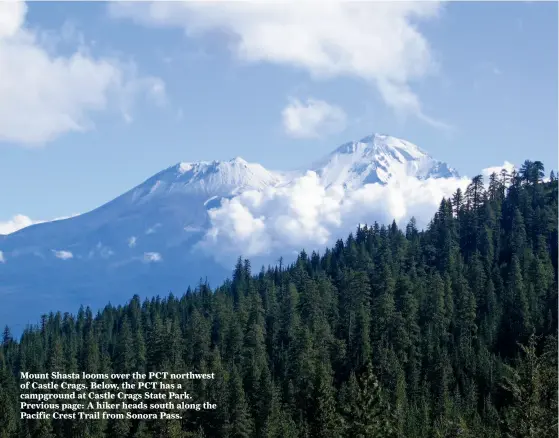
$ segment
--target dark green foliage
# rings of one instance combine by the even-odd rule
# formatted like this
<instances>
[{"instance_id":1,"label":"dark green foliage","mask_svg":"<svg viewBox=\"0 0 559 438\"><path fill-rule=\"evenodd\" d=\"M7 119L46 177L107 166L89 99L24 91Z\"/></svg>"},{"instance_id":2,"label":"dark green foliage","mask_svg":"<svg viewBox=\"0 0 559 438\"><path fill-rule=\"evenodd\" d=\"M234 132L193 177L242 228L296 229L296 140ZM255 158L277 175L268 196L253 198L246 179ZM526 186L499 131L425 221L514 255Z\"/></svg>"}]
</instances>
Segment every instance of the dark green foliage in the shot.
<instances>
[{"instance_id":1,"label":"dark green foliage","mask_svg":"<svg viewBox=\"0 0 559 438\"><path fill-rule=\"evenodd\" d=\"M549 438L557 436L557 403L556 394L550 394L555 388L549 386L550 382L557 381L557 351L556 339L550 337L543 353L538 356L537 349L537 339L532 334L526 346L521 345L522 355L517 359L516 367L505 365L505 374L503 378L503 388L511 395L513 402L505 410L506 437L534 437Z\"/></svg>"},{"instance_id":2,"label":"dark green foliage","mask_svg":"<svg viewBox=\"0 0 559 438\"><path fill-rule=\"evenodd\" d=\"M377 437L380 438L389 438L396 437L396 424L394 413L391 406L387 402L376 377L373 373L371 366L368 365L358 380L353 373L348 383L344 388L343 407L345 415L345 436L359 438Z\"/></svg>"},{"instance_id":3,"label":"dark green foliage","mask_svg":"<svg viewBox=\"0 0 559 438\"><path fill-rule=\"evenodd\" d=\"M468 188L443 201L426 230L420 232L412 219L402 233L395 224L364 226L321 256L302 252L294 265L263 269L253 276L249 260L238 259L232 279L213 291L204 282L181 297L154 298L143 302L136 295L126 306L108 307L94 316L88 307L74 315L44 314L39 326L27 328L18 341L5 328L0 349L0 438L122 437L331 438L434 437L557 437L557 178L544 183L542 163L526 161L518 173L491 174L487 187L479 175ZM19 421L19 370L34 372L60 371L67 372L199 371L216 373L215 381L180 381L197 400L218 404L216 411L188 411L180 421Z\"/></svg>"}]
</instances>

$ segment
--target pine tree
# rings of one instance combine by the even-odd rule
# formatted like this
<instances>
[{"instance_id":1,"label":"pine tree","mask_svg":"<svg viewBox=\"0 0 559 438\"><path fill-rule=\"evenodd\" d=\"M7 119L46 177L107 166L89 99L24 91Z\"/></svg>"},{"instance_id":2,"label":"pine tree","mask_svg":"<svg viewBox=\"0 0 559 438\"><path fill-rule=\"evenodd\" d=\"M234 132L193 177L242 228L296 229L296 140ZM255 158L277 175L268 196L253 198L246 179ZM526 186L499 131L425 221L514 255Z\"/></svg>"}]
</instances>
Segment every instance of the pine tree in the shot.
<instances>
[{"instance_id":1,"label":"pine tree","mask_svg":"<svg viewBox=\"0 0 559 438\"><path fill-rule=\"evenodd\" d=\"M527 345L520 345L523 357L519 359L518 367L506 366L506 373L503 382L503 387L512 395L513 403L505 412L506 435L513 438L557 437L557 390L552 391L551 397L546 396L546 385L556 385L556 381L548 381L546 377L557 377L557 368L550 363L550 351L541 357L537 355L536 336L530 336ZM550 373L550 369L556 370L554 374Z\"/></svg>"},{"instance_id":2,"label":"pine tree","mask_svg":"<svg viewBox=\"0 0 559 438\"><path fill-rule=\"evenodd\" d=\"M323 364L319 364L317 367L314 402L315 406L314 415L311 421L311 436L318 438L323 437L342 438L342 423L336 407L335 392L331 380L331 371Z\"/></svg>"},{"instance_id":3,"label":"pine tree","mask_svg":"<svg viewBox=\"0 0 559 438\"><path fill-rule=\"evenodd\" d=\"M254 429L252 419L250 415L249 408L246 399L245 393L242 385L242 381L236 368L234 367L230 376L229 391L230 397L228 403L228 410L230 414L228 434L231 438L251 438Z\"/></svg>"},{"instance_id":4,"label":"pine tree","mask_svg":"<svg viewBox=\"0 0 559 438\"><path fill-rule=\"evenodd\" d=\"M18 413L16 410L17 406L14 402L17 398L17 392L16 383L11 374L7 366L2 350L0 348L0 420L0 438L8 438L15 435L17 428ZM4 343L5 348L8 343Z\"/></svg>"},{"instance_id":5,"label":"pine tree","mask_svg":"<svg viewBox=\"0 0 559 438\"><path fill-rule=\"evenodd\" d=\"M273 396L271 402L271 407L270 414L267 420L263 435L266 438L296 438L299 436L296 425L290 415L290 413L286 406L282 404L279 392L280 391L274 390Z\"/></svg>"},{"instance_id":6,"label":"pine tree","mask_svg":"<svg viewBox=\"0 0 559 438\"><path fill-rule=\"evenodd\" d=\"M358 381L352 376L346 388L346 393L353 394L353 401L350 400L351 395L346 395L345 405L346 415L346 435L358 438L378 437L381 438L387 437L396 437L396 431L391 412L385 400L378 382L369 364L364 373Z\"/></svg>"}]
</instances>

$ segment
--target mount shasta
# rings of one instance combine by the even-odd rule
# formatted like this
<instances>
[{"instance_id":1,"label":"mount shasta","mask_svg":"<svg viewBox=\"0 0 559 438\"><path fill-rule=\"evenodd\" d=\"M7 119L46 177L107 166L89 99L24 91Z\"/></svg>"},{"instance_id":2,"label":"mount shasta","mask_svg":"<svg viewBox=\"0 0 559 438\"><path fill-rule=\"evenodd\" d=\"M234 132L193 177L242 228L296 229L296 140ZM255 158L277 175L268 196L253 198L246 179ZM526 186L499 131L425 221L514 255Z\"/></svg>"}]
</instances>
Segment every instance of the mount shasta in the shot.
<instances>
[{"instance_id":1,"label":"mount shasta","mask_svg":"<svg viewBox=\"0 0 559 438\"><path fill-rule=\"evenodd\" d=\"M107 303L120 304L137 294L142 297L163 296L171 291L177 296L206 277L214 287L230 275L234 261L238 256L249 257L255 270L262 264L273 263L281 256L289 263L300 249L321 251L361 223L404 221L415 215L421 225L421 219L429 220L443 196L448 196L468 181L445 163L434 159L414 144L388 136L375 134L357 141L344 144L308 169L286 172L268 170L260 165L237 158L227 161L179 163L158 173L136 187L94 210L71 218L33 225L8 235L0 235L0 322L20 331L27 323L37 323L41 314L55 309L74 313L80 305L96 308Z\"/></svg>"}]
</instances>

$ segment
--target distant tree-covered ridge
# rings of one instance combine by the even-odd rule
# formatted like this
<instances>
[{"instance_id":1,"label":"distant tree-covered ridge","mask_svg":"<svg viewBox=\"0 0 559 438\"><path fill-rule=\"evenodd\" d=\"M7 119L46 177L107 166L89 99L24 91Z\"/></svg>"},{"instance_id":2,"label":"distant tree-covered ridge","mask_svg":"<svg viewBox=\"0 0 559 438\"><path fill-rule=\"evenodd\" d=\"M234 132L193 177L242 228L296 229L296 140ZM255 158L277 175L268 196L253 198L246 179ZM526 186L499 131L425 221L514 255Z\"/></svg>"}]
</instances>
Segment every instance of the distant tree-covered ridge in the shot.
<instances>
[{"instance_id":1,"label":"distant tree-covered ridge","mask_svg":"<svg viewBox=\"0 0 559 438\"><path fill-rule=\"evenodd\" d=\"M444 199L426 230L418 230L413 218L402 231L396 224L364 226L321 255L302 252L292 265L271 267L254 275L249 261L239 259L231 279L213 291L203 282L179 298L173 295L142 301L135 295L126 306L108 306L94 316L88 307L75 314L45 314L39 325L26 329L19 340L13 340L7 327L0 350L0 438L103 437L349 438L404 437L557 437L557 307L558 183L553 173L545 183L542 163L526 161L518 172L493 174L486 183L477 175L464 193L459 190L449 199ZM178 373L192 371L216 373L215 381L182 381L197 398L218 404L214 411L188 411L182 420L82 420L19 420L19 371L37 373L50 371L103 373L163 370Z\"/></svg>"}]
</instances>

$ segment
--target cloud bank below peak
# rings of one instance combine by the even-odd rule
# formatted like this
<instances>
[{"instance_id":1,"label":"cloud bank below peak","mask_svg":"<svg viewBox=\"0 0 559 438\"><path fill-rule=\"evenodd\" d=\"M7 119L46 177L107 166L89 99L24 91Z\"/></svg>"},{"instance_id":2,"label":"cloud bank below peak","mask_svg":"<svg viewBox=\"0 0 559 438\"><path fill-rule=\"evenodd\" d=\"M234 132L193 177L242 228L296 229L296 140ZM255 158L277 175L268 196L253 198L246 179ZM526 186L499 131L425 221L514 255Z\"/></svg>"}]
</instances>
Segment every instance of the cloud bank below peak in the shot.
<instances>
[{"instance_id":1,"label":"cloud bank below peak","mask_svg":"<svg viewBox=\"0 0 559 438\"><path fill-rule=\"evenodd\" d=\"M209 254L225 266L229 266L239 254L239 248L243 248L243 257L253 258L263 263L274 263L278 254L290 255L304 249L321 251L334 244L335 240L355 230L358 224L377 222L384 224L394 221L403 226L413 215L420 227L424 227L436 211L443 197L449 197L460 187L463 191L471 181L467 178L447 178L420 180L413 177L398 178L385 184L367 184L354 190L349 190L339 186L325 186L316 172L310 171L286 186L270 187L262 191L251 190L229 199L224 199L219 207L209 210L211 227L196 247Z\"/></svg>"},{"instance_id":2,"label":"cloud bank below peak","mask_svg":"<svg viewBox=\"0 0 559 438\"><path fill-rule=\"evenodd\" d=\"M447 126L424 113L420 100L409 84L437 71L438 67L427 39L418 29L417 23L434 19L438 16L442 6L440 2L325 2L320 4L309 2L287 4L262 2L165 2L111 3L108 8L113 18L128 18L140 24L156 27L182 27L188 35L193 37L213 32L223 32L231 37L231 48L238 59L250 63L264 62L295 67L307 71L314 79L325 79L342 76L358 78L374 86L388 106L400 113L413 115L437 127Z\"/></svg>"},{"instance_id":3,"label":"cloud bank below peak","mask_svg":"<svg viewBox=\"0 0 559 438\"><path fill-rule=\"evenodd\" d=\"M242 251L242 256L253 259L255 264L274 264L279 256L289 257L304 249L308 251L321 251L334 245L337 240L354 231L359 224L388 224L394 220L402 228L413 216L419 228L425 228L437 210L442 199L451 197L459 187L464 192L472 180L467 177L452 177L419 179L410 175L400 175L384 184L372 183L355 188L326 184L315 171L309 171L285 185L258 190L250 190L228 199L223 199L220 206L209 210L210 227L196 247L212 257L224 266L230 266ZM488 167L480 172L487 179L490 174L505 169L510 172L515 166L507 161L501 166Z\"/></svg>"}]
</instances>

